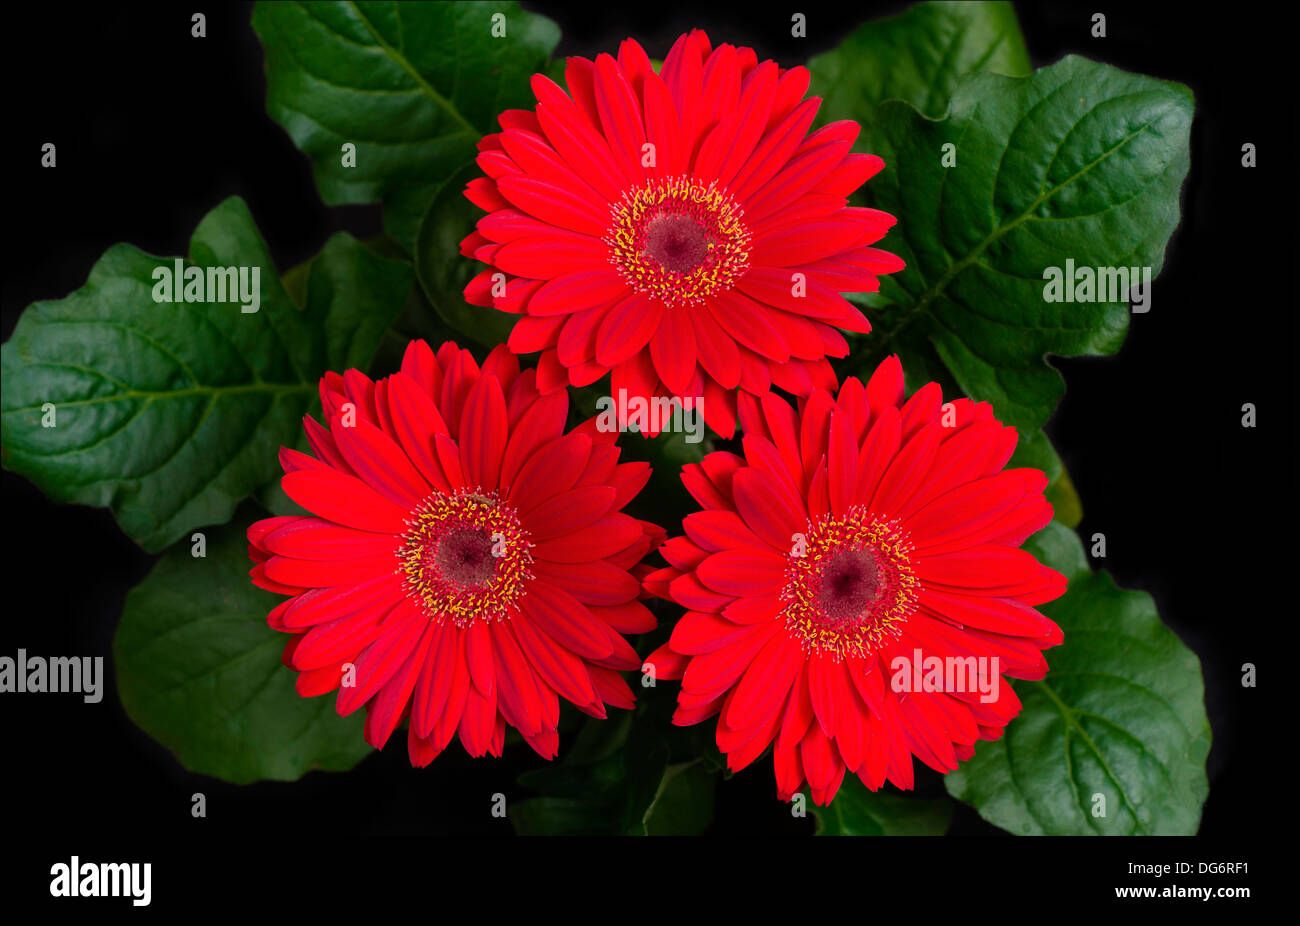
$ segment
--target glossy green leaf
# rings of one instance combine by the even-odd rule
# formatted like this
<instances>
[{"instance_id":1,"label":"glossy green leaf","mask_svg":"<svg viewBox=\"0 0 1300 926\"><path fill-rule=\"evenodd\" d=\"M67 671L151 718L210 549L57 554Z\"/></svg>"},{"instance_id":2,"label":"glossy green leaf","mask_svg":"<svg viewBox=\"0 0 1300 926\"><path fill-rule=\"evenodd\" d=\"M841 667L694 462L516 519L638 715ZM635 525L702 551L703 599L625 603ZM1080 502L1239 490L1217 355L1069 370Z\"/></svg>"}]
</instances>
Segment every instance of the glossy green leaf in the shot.
<instances>
[{"instance_id":1,"label":"glossy green leaf","mask_svg":"<svg viewBox=\"0 0 1300 926\"><path fill-rule=\"evenodd\" d=\"M314 261L307 280L305 314L324 333L327 350L327 369L340 372L354 368L364 371L369 368L377 346L406 304L414 281L408 262L377 257L370 249L347 234L335 234Z\"/></svg>"},{"instance_id":2,"label":"glossy green leaf","mask_svg":"<svg viewBox=\"0 0 1300 926\"><path fill-rule=\"evenodd\" d=\"M1120 301L1047 302L1045 272L1054 267L1149 268L1153 278L1162 265L1166 245L1179 219L1179 192L1188 169L1193 97L1183 85L1133 74L1073 56L1024 78L979 74L960 81L944 119L929 120L908 103L886 102L877 111L876 151L891 166L867 185L873 204L901 218L881 246L902 256L908 268L882 279L881 295L893 308L869 312L875 331L858 344L867 348L858 359L866 367L895 350L909 358L937 356L967 396L992 402L1000 418L1025 433L1043 425L1064 392L1060 375L1045 362L1045 355L1112 354L1122 342L1129 320L1128 292L1118 294ZM946 152L956 166L943 167Z\"/></svg>"},{"instance_id":3,"label":"glossy green leaf","mask_svg":"<svg viewBox=\"0 0 1300 926\"><path fill-rule=\"evenodd\" d=\"M974 805L984 819L1015 834L1081 835L1106 834L1195 835L1208 791L1205 762L1211 742L1199 660L1160 620L1153 601L1147 593L1118 589L1107 573L1090 573L1079 538L1064 526L1054 522L1028 542L1027 548L1070 578L1070 589L1064 597L1040 608L1064 629L1064 644L1046 652L1051 669L1044 681L1015 683L1024 708L998 740L978 743L974 757L945 778L951 795Z\"/></svg>"},{"instance_id":4,"label":"glossy green leaf","mask_svg":"<svg viewBox=\"0 0 1300 926\"><path fill-rule=\"evenodd\" d=\"M480 173L472 163L456 173L436 192L420 226L414 250L416 274L425 296L441 321L463 338L491 348L507 341L517 316L490 308L467 304L462 291L473 276L487 268L483 265L460 255L460 241L472 231L483 212L463 195L465 184Z\"/></svg>"},{"instance_id":5,"label":"glossy green leaf","mask_svg":"<svg viewBox=\"0 0 1300 926\"><path fill-rule=\"evenodd\" d=\"M257 513L250 505L234 523L206 532L206 557L194 558L192 541L177 545L160 560L146 579L128 594L113 646L119 693L128 717L173 753L186 769L239 784L265 779L294 780L313 769L344 770L372 751L362 738L364 711L342 718L336 714L333 697L303 698L295 690L295 673L284 667L280 656L289 638L266 625L267 613L284 599L251 585L245 531Z\"/></svg>"},{"instance_id":6,"label":"glossy green leaf","mask_svg":"<svg viewBox=\"0 0 1300 926\"><path fill-rule=\"evenodd\" d=\"M620 714L605 720L590 720L582 728L575 748L556 764L522 774L518 782L540 795L516 803L508 813L519 835L624 835L638 832L645 810L653 801L667 766L668 748L662 742L652 745L642 728L636 727L631 714Z\"/></svg>"},{"instance_id":7,"label":"glossy green leaf","mask_svg":"<svg viewBox=\"0 0 1300 926\"><path fill-rule=\"evenodd\" d=\"M661 725L660 711L643 709L635 715L619 713L606 720L590 720L584 725L571 747L565 746L560 763L521 774L520 784L540 794L514 804L508 814L520 835L694 835L703 832L712 823L718 766L715 752L670 762L670 738Z\"/></svg>"},{"instance_id":8,"label":"glossy green leaf","mask_svg":"<svg viewBox=\"0 0 1300 926\"><path fill-rule=\"evenodd\" d=\"M305 284L306 310L300 310L287 295L244 202L232 197L213 210L197 227L185 266L258 268L261 307L251 314L232 301L155 303L155 267L173 268L175 259L154 257L123 243L110 248L93 268L86 286L64 299L30 306L1 352L4 384L2 405L4 464L30 479L55 501L111 507L123 530L147 550L159 551L197 526L225 522L239 501L279 476L278 449L299 439L302 417L318 400L318 379L327 369L364 368L411 286L410 265L377 257L348 235L335 235L313 262ZM53 404L53 427L48 427L47 403Z\"/></svg>"},{"instance_id":9,"label":"glossy green leaf","mask_svg":"<svg viewBox=\"0 0 1300 926\"><path fill-rule=\"evenodd\" d=\"M852 119L862 124L867 142L871 137L875 106L886 100L897 99L909 102L927 116L941 117L960 77L982 70L1019 77L1031 70L1025 43L1010 2L938 2L920 3L894 18L866 22L832 50L808 59L813 91L824 98L818 116L825 121Z\"/></svg>"},{"instance_id":10,"label":"glossy green leaf","mask_svg":"<svg viewBox=\"0 0 1300 926\"><path fill-rule=\"evenodd\" d=\"M920 836L943 835L949 826L953 810L951 802L944 796L934 799L904 796L885 790L873 792L867 789L857 777L851 773L846 775L837 794L829 806L819 807L810 803L810 808L817 819L816 836Z\"/></svg>"},{"instance_id":11,"label":"glossy green leaf","mask_svg":"<svg viewBox=\"0 0 1300 926\"><path fill-rule=\"evenodd\" d=\"M387 2L261 2L254 8L253 25L266 50L267 112L285 128L297 146L311 157L318 188L326 204L384 202L385 228L410 252L422 217L442 183L474 158L480 137L497 129L496 117L502 110L532 105L528 78L544 68L560 34L557 26L547 18L523 11L516 3L482 2L395 3ZM355 145L355 166L345 166L343 145Z\"/></svg>"},{"instance_id":12,"label":"glossy green leaf","mask_svg":"<svg viewBox=\"0 0 1300 926\"><path fill-rule=\"evenodd\" d=\"M666 766L654 797L642 815L641 825L645 835L697 835L705 831L713 819L715 795L718 777L701 758Z\"/></svg>"}]
</instances>

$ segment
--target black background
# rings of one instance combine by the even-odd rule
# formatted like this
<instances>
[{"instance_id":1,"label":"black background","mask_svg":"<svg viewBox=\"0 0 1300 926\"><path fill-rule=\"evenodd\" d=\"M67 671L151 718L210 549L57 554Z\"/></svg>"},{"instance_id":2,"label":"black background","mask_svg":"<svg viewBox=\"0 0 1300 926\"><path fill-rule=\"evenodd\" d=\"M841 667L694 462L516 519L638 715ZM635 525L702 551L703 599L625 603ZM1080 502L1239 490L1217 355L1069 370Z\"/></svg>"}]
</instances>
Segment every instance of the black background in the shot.
<instances>
[{"instance_id":1,"label":"black background","mask_svg":"<svg viewBox=\"0 0 1300 926\"><path fill-rule=\"evenodd\" d=\"M1164 619L1203 661L1214 740L1202 833L1240 843L1269 825L1279 747L1293 739L1277 658L1290 638L1296 607L1288 594L1293 500L1295 202L1291 164L1295 113L1285 37L1262 9L1194 18L1185 5L1112 6L1105 40L1089 35L1094 3L1019 4L1017 9L1035 67L1074 52L1133 71L1187 83L1196 95L1191 174L1183 192L1183 217L1154 288L1151 313L1135 316L1122 351L1114 357L1053 361L1067 378L1067 395L1048 427L1084 502L1083 536L1105 532L1110 569L1121 586L1152 592ZM379 207L327 208L315 192L308 161L265 114L262 51L249 25L250 5L10 6L7 10L3 336L7 339L25 305L78 289L105 248L124 240L154 254L183 254L197 220L227 195L244 196L282 271L313 255L336 229L364 236L380 231ZM106 510L54 506L21 477L3 473L6 609L0 628L0 653L103 655L109 675L102 704L86 705L73 695L5 695L1 702L6 830L64 832L98 839L114 832L182 840L196 832L252 841L330 832L369 837L427 833L506 834L510 825L487 816L487 794L512 791L514 776L536 758L471 761L453 748L426 770L409 769L402 736L347 774L312 773L300 782L239 788L187 773L123 715L111 676L110 644L126 592L145 576L153 560L124 537ZM856 23L900 11L905 4L799 4L808 17L808 39L789 36L790 9L759 6L525 3L561 24L560 54L594 55L632 34L657 58L691 25L789 65L834 46ZM720 786L714 834L807 833L775 798L769 759ZM997 834L964 805L954 818L953 834ZM209 817L195 822L188 813L193 791L207 793ZM58 144L58 168L40 168L40 145ZM190 14L207 13L207 38L190 38ZM1241 688L1244 662L1260 666L1259 688ZM1259 428L1240 427L1244 402L1258 406ZM1245 141L1258 146L1258 168L1239 165Z\"/></svg>"}]
</instances>

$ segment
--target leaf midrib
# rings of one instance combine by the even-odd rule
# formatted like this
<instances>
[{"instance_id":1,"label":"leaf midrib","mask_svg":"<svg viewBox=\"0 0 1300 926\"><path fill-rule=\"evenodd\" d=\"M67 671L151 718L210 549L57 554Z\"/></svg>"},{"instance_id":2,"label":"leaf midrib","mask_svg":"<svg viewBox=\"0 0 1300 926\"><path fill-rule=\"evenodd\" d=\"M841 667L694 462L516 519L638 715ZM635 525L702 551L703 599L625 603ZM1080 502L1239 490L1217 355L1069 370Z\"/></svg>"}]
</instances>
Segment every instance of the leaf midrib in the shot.
<instances>
[{"instance_id":1,"label":"leaf midrib","mask_svg":"<svg viewBox=\"0 0 1300 926\"><path fill-rule=\"evenodd\" d=\"M692 760L674 765L667 766L659 782L654 795L642 815L640 822L643 835L650 835L649 830L650 821L658 804L670 782L689 769L703 762L705 756L699 756Z\"/></svg>"},{"instance_id":2,"label":"leaf midrib","mask_svg":"<svg viewBox=\"0 0 1300 926\"><path fill-rule=\"evenodd\" d=\"M281 384L263 382L236 386L193 387L172 391L154 391L132 390L89 399L52 403L58 408L79 407L116 402L133 399L144 399L151 401L200 396L220 397L226 395L264 393L281 394L311 391L316 387L311 383ZM0 415L5 415L40 410L44 405L38 405L0 410Z\"/></svg>"},{"instance_id":3,"label":"leaf midrib","mask_svg":"<svg viewBox=\"0 0 1300 926\"><path fill-rule=\"evenodd\" d=\"M987 248L1011 231L1032 218L1035 211L1058 193L1114 154L1156 122L1158 115L1145 122L1071 176L1049 190L1043 192L1018 216L1010 222L993 230L964 257L949 266L939 278L922 291L915 305L899 318L893 326L883 334L875 348L881 348L900 332L941 295L954 278L978 260ZM998 180L994 177L994 189Z\"/></svg>"},{"instance_id":4,"label":"leaf midrib","mask_svg":"<svg viewBox=\"0 0 1300 926\"><path fill-rule=\"evenodd\" d=\"M410 62L403 53L386 42L355 2L348 0L347 4L353 11L381 49L396 63L401 67L416 84L434 103L472 134L483 134L459 110L451 101L438 92ZM401 11L397 12L399 28Z\"/></svg>"},{"instance_id":5,"label":"leaf midrib","mask_svg":"<svg viewBox=\"0 0 1300 926\"><path fill-rule=\"evenodd\" d=\"M1040 680L1033 683L1043 690L1065 721L1067 733L1065 746L1068 760L1068 731L1073 729L1092 753L1121 798L1122 805L1128 809L1134 819L1138 832L1149 833L1138 814L1137 810L1100 749L1076 719L1074 710L1044 681ZM1071 781L1074 786L1078 795L1078 788L1071 773Z\"/></svg>"}]
</instances>

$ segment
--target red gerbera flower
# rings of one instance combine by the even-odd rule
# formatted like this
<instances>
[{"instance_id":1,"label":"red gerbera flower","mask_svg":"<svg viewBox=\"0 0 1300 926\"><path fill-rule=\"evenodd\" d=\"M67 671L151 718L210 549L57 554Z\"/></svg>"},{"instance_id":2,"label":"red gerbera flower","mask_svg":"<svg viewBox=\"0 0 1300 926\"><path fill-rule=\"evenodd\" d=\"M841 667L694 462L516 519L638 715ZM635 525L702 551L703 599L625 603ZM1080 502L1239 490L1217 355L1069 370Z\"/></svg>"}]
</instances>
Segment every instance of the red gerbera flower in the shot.
<instances>
[{"instance_id":1,"label":"red gerbera flower","mask_svg":"<svg viewBox=\"0 0 1300 926\"><path fill-rule=\"evenodd\" d=\"M328 373L320 384L325 426L308 417L303 422L315 457L282 448L283 490L314 516L269 517L248 529L254 584L290 597L267 617L272 628L293 635L284 653L284 664L299 671L298 693L309 697L337 690L340 715L366 706L365 738L380 749L401 719L408 716L411 763L427 765L457 733L470 755L500 754L507 723L547 759L556 755L559 696L591 715L604 717L606 704L631 708L635 698L619 672L641 664L620 633L641 633L655 626L632 570L663 537L662 529L620 513L650 476L646 463L618 463L619 449L589 421L565 435L567 394L539 395L533 369L520 373L517 359L501 346L479 368L470 353L448 342L435 354L422 340L409 344L400 372L374 383L360 372Z\"/></svg>"},{"instance_id":2,"label":"red gerbera flower","mask_svg":"<svg viewBox=\"0 0 1300 926\"><path fill-rule=\"evenodd\" d=\"M837 121L808 134L821 99L804 99L810 76L803 66L785 70L744 48L711 45L701 30L678 39L657 74L641 46L629 38L617 55L567 59L567 93L544 75L533 76L536 111L510 110L500 115L501 132L483 138L477 162L487 176L470 182L465 194L488 213L462 244L462 252L490 265L464 291L468 302L520 315L508 343L518 353L541 351L537 382L542 391L590 384L612 369L611 394L701 398L705 420L728 438L734 431L736 390L762 396L772 384L799 396L837 383L826 357L845 357L849 348L837 328L868 332L865 317L839 294L878 290L878 276L904 267L896 256L871 247L896 220L879 210L847 206L847 197L884 166L877 156L849 153L860 128L852 121Z\"/></svg>"},{"instance_id":3,"label":"red gerbera flower","mask_svg":"<svg viewBox=\"0 0 1300 926\"><path fill-rule=\"evenodd\" d=\"M740 400L744 456L719 451L684 469L683 483L705 509L684 519L685 534L660 548L672 566L647 576L647 588L688 608L668 642L646 660L660 678L682 678L675 724L693 724L718 713L717 742L734 771L747 766L772 743L779 796L788 800L807 780L816 803L830 803L848 768L874 791L887 779L904 789L913 787L913 756L945 774L971 755L977 739L996 739L1021 705L1001 676L1042 679L1048 667L1041 650L1062 642L1060 628L1033 608L1064 593L1065 578L1017 547L1052 518L1042 471L1004 468L1017 442L1016 431L996 421L988 404L962 399L943 405L938 384L930 383L905 401L901 364L894 356L883 363L866 385L849 377L835 398L820 389L801 402L799 413L774 395Z\"/></svg>"}]
</instances>

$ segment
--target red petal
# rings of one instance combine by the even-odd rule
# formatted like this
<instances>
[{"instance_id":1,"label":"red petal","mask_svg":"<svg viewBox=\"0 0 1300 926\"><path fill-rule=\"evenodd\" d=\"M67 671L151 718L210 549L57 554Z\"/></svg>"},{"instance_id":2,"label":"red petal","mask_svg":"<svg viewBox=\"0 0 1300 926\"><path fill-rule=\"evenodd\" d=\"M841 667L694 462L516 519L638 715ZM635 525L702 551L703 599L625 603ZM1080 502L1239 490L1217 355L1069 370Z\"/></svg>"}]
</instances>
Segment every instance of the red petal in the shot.
<instances>
[{"instance_id":1,"label":"red petal","mask_svg":"<svg viewBox=\"0 0 1300 926\"><path fill-rule=\"evenodd\" d=\"M733 490L737 509L747 524L755 533L777 549L788 549L793 534L807 528L807 515L771 483L764 480L761 474L750 468L737 473L733 480Z\"/></svg>"},{"instance_id":2,"label":"red petal","mask_svg":"<svg viewBox=\"0 0 1300 926\"><path fill-rule=\"evenodd\" d=\"M281 483L282 488L293 500L308 510L331 521L361 530L401 535L406 529L405 521L408 510L397 505L373 490L358 478L326 470L300 470L283 476Z\"/></svg>"},{"instance_id":3,"label":"red petal","mask_svg":"<svg viewBox=\"0 0 1300 926\"><path fill-rule=\"evenodd\" d=\"M596 360L606 367L614 367L631 357L647 344L659 325L663 309L663 304L641 293L634 293L612 307L602 323L598 332L596 346Z\"/></svg>"},{"instance_id":4,"label":"red petal","mask_svg":"<svg viewBox=\"0 0 1300 926\"><path fill-rule=\"evenodd\" d=\"M560 563L576 563L602 559L619 552L631 544L643 534L640 524L632 518L620 514L598 520L589 526L547 541L537 543L532 551L535 558Z\"/></svg>"},{"instance_id":5,"label":"red petal","mask_svg":"<svg viewBox=\"0 0 1300 926\"><path fill-rule=\"evenodd\" d=\"M500 384L495 376L484 375L478 380L471 389L465 405L459 443L460 457L463 473L468 483L488 490L497 489L502 458L506 449L507 425L505 401Z\"/></svg>"},{"instance_id":6,"label":"red petal","mask_svg":"<svg viewBox=\"0 0 1300 926\"><path fill-rule=\"evenodd\" d=\"M531 297L527 309L529 316L543 316L571 314L593 306L603 305L628 294L629 287L622 277L611 268L588 267L580 271L550 279Z\"/></svg>"},{"instance_id":7,"label":"red petal","mask_svg":"<svg viewBox=\"0 0 1300 926\"><path fill-rule=\"evenodd\" d=\"M608 640L601 631L590 612L570 593L539 579L530 582L527 593L521 601L521 607L540 629L571 652L582 657L595 660L607 658L613 652Z\"/></svg>"},{"instance_id":8,"label":"red petal","mask_svg":"<svg viewBox=\"0 0 1300 926\"><path fill-rule=\"evenodd\" d=\"M573 273L598 269L608 261L609 246L590 236L558 231L552 235L517 239L502 245L495 255L492 263L506 272L531 279L547 280Z\"/></svg>"},{"instance_id":9,"label":"red petal","mask_svg":"<svg viewBox=\"0 0 1300 926\"><path fill-rule=\"evenodd\" d=\"M603 213L585 196L553 181L523 174L509 174L499 178L496 183L500 194L525 213L539 218L554 226L598 238L605 234L609 225L608 215Z\"/></svg>"},{"instance_id":10,"label":"red petal","mask_svg":"<svg viewBox=\"0 0 1300 926\"><path fill-rule=\"evenodd\" d=\"M749 597L779 594L786 584L787 561L775 553L755 548L743 548L715 553L703 561L696 571L700 581L713 590L737 597Z\"/></svg>"},{"instance_id":11,"label":"red petal","mask_svg":"<svg viewBox=\"0 0 1300 926\"><path fill-rule=\"evenodd\" d=\"M552 497L523 516L522 520L536 542L563 535L586 526L610 512L615 496L615 490L607 486L591 486L572 489Z\"/></svg>"}]
</instances>

